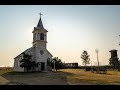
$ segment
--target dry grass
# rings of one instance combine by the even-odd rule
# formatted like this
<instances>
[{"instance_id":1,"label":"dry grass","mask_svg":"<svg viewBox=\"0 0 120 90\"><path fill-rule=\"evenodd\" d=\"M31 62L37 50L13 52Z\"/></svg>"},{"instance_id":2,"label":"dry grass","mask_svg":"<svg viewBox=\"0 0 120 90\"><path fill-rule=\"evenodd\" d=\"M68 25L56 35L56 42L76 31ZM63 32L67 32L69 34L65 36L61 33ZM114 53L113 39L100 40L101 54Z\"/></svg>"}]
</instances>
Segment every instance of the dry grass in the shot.
<instances>
[{"instance_id":1,"label":"dry grass","mask_svg":"<svg viewBox=\"0 0 120 90\"><path fill-rule=\"evenodd\" d=\"M85 71L82 69L61 69L60 71L71 73L72 75L67 77L68 82L72 84L81 84L81 82L91 85L93 84L94 85L120 85L120 72L119 72L115 70L110 71L112 70L110 70L106 73L108 74L101 74L93 73L89 71Z\"/></svg>"},{"instance_id":2,"label":"dry grass","mask_svg":"<svg viewBox=\"0 0 120 90\"><path fill-rule=\"evenodd\" d=\"M4 74L5 73L13 71L13 69L11 68L9 69L1 69L0 71L0 75Z\"/></svg>"}]
</instances>

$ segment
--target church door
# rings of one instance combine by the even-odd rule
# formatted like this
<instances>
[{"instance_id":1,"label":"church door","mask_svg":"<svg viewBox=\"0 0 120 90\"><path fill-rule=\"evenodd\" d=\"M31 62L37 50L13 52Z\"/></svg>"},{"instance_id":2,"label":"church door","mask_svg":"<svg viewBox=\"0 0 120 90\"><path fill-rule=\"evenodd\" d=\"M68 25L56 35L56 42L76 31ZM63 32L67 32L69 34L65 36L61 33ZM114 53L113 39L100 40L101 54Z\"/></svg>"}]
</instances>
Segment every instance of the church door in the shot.
<instances>
[{"instance_id":1,"label":"church door","mask_svg":"<svg viewBox=\"0 0 120 90\"><path fill-rule=\"evenodd\" d=\"M41 70L45 70L45 63L43 62L41 62Z\"/></svg>"}]
</instances>

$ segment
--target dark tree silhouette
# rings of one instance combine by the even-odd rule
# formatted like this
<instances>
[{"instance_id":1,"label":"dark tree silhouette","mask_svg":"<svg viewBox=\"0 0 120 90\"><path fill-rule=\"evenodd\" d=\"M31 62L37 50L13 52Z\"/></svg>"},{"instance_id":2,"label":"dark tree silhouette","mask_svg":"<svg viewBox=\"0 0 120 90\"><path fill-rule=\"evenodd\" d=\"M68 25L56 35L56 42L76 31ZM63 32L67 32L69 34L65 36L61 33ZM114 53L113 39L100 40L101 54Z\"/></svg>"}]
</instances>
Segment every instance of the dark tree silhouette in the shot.
<instances>
[{"instance_id":1,"label":"dark tree silhouette","mask_svg":"<svg viewBox=\"0 0 120 90\"><path fill-rule=\"evenodd\" d=\"M30 70L33 71L36 69L34 68L38 66L38 65L35 61L31 61L32 55L27 55L29 54L22 53L23 55L23 59L20 61L21 63L20 67L24 68L24 71L27 72Z\"/></svg>"},{"instance_id":2,"label":"dark tree silhouette","mask_svg":"<svg viewBox=\"0 0 120 90\"><path fill-rule=\"evenodd\" d=\"M86 64L91 64L89 63L90 59L90 57L89 59L90 55L88 55L87 51L84 50L82 54L81 55L82 60L84 65L86 66Z\"/></svg>"},{"instance_id":3,"label":"dark tree silhouette","mask_svg":"<svg viewBox=\"0 0 120 90\"><path fill-rule=\"evenodd\" d=\"M113 57L109 59L109 64L114 66L115 68L119 68L120 64L120 60L119 62L118 57Z\"/></svg>"}]
</instances>

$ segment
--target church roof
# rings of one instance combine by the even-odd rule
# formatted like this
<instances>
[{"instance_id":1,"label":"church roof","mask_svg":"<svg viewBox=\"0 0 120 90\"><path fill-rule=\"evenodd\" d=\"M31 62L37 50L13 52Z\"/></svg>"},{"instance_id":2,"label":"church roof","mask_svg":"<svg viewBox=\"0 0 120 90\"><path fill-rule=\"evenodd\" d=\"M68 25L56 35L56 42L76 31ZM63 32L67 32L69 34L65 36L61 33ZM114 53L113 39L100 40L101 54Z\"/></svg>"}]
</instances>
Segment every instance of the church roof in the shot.
<instances>
[{"instance_id":1,"label":"church roof","mask_svg":"<svg viewBox=\"0 0 120 90\"><path fill-rule=\"evenodd\" d=\"M113 49L108 52L117 51L119 50Z\"/></svg>"},{"instance_id":2,"label":"church roof","mask_svg":"<svg viewBox=\"0 0 120 90\"><path fill-rule=\"evenodd\" d=\"M35 48L31 47L27 49L20 54L14 58L14 59L18 57L23 53L29 54L28 53L30 52ZM45 50L53 57L53 56L46 48Z\"/></svg>"},{"instance_id":3,"label":"church roof","mask_svg":"<svg viewBox=\"0 0 120 90\"><path fill-rule=\"evenodd\" d=\"M28 53L33 49L33 48L34 47L31 47L29 48L23 52Z\"/></svg>"},{"instance_id":4,"label":"church roof","mask_svg":"<svg viewBox=\"0 0 120 90\"><path fill-rule=\"evenodd\" d=\"M33 48L34 47L31 47L27 49L23 52L14 58L14 59L18 57L23 53L27 53L26 54L30 52Z\"/></svg>"},{"instance_id":5,"label":"church roof","mask_svg":"<svg viewBox=\"0 0 120 90\"><path fill-rule=\"evenodd\" d=\"M53 55L46 49L49 54L53 57Z\"/></svg>"},{"instance_id":6,"label":"church roof","mask_svg":"<svg viewBox=\"0 0 120 90\"><path fill-rule=\"evenodd\" d=\"M38 28L40 28L44 29L41 18L41 16L37 25Z\"/></svg>"}]
</instances>

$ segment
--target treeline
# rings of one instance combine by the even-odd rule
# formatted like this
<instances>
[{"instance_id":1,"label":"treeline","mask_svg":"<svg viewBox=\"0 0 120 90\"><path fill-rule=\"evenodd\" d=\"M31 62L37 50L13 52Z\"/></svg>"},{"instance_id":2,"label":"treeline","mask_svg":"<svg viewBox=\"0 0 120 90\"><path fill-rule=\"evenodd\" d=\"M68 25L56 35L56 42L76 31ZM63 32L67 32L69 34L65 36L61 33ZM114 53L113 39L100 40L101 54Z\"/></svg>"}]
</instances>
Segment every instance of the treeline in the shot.
<instances>
[{"instance_id":1,"label":"treeline","mask_svg":"<svg viewBox=\"0 0 120 90\"><path fill-rule=\"evenodd\" d=\"M13 69L13 67L0 67L0 70L9 70Z\"/></svg>"},{"instance_id":2,"label":"treeline","mask_svg":"<svg viewBox=\"0 0 120 90\"><path fill-rule=\"evenodd\" d=\"M102 65L104 66L78 66L78 69L82 69L91 68L104 67L107 69L115 69L114 66Z\"/></svg>"}]
</instances>

